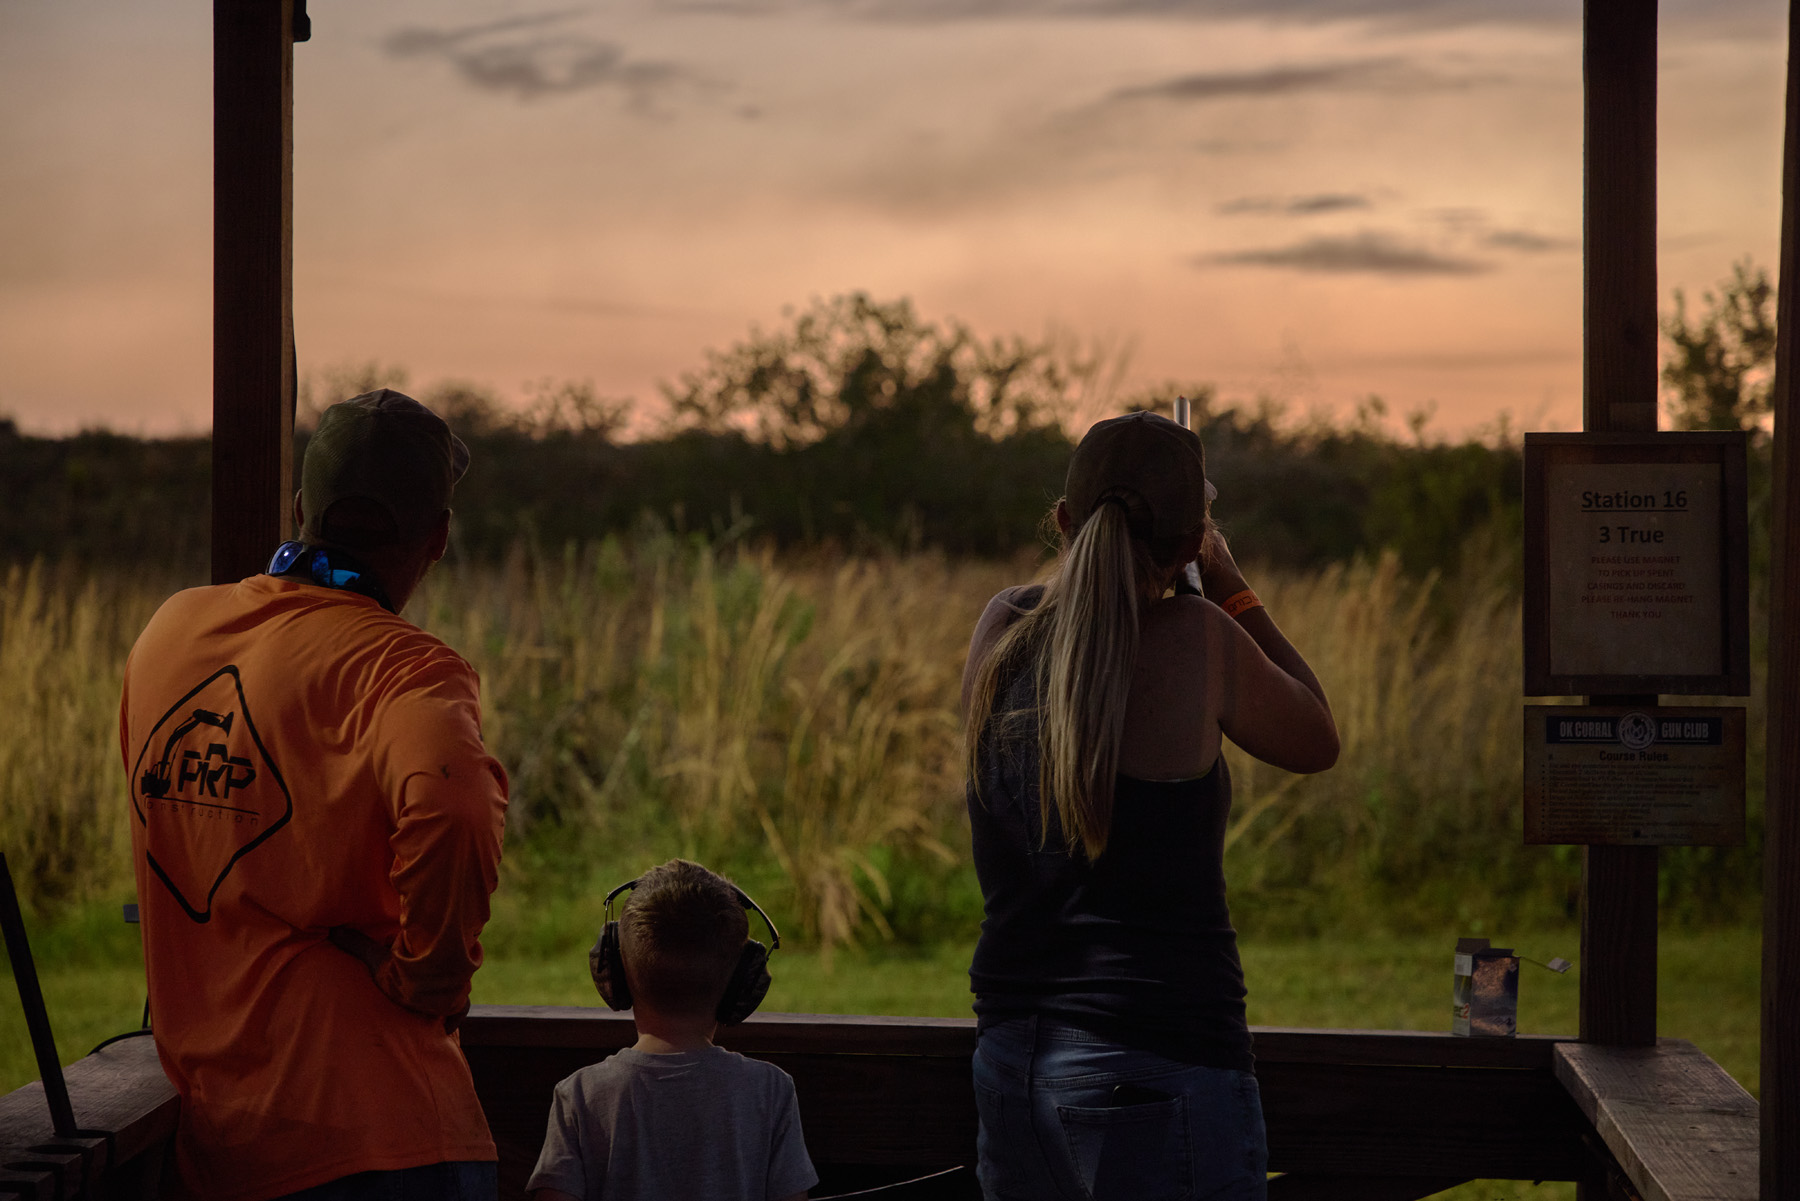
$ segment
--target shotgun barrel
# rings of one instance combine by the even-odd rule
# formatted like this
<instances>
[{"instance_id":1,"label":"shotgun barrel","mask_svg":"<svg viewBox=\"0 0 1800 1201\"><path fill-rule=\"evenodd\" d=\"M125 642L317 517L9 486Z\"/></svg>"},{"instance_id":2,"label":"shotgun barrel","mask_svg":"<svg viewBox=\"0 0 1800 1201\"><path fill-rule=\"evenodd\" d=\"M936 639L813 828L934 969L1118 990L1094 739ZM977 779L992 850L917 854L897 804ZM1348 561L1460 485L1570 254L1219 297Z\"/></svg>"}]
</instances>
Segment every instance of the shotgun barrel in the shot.
<instances>
[{"instance_id":1,"label":"shotgun barrel","mask_svg":"<svg viewBox=\"0 0 1800 1201\"><path fill-rule=\"evenodd\" d=\"M1176 580L1175 589L1177 594L1203 595L1198 567L1195 562L1188 562ZM1191 429L1191 403L1185 395L1176 397L1174 404L1174 420L1184 428ZM1213 491L1209 485L1209 494Z\"/></svg>"}]
</instances>

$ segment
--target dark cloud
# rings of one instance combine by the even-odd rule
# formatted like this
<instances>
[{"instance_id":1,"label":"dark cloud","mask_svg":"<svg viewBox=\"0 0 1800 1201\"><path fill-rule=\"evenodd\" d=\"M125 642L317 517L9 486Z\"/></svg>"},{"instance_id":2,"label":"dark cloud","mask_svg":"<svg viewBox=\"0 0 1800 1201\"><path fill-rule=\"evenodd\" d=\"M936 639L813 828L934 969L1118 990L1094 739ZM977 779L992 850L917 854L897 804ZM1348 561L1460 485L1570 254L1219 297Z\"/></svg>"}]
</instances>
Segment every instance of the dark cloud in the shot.
<instances>
[{"instance_id":1,"label":"dark cloud","mask_svg":"<svg viewBox=\"0 0 1800 1201\"><path fill-rule=\"evenodd\" d=\"M383 40L383 49L390 57L439 59L448 62L463 80L478 89L512 95L526 101L600 88L620 88L638 105L647 104L656 93L685 77L682 69L672 64L630 59L621 46L559 28L582 10L567 10L522 16L479 25L445 29L409 27L396 30Z\"/></svg>"},{"instance_id":2,"label":"dark cloud","mask_svg":"<svg viewBox=\"0 0 1800 1201\"><path fill-rule=\"evenodd\" d=\"M1286 212L1297 215L1307 215L1366 208L1371 207L1371 202L1367 197L1354 194L1333 193L1299 197L1289 201Z\"/></svg>"},{"instance_id":3,"label":"dark cloud","mask_svg":"<svg viewBox=\"0 0 1800 1201\"><path fill-rule=\"evenodd\" d=\"M1343 20L1367 20L1416 26L1461 26L1475 24L1551 24L1578 28L1581 9L1570 0L1349 0L661 0L666 7L678 10L754 15L801 10L824 11L851 18L915 22L939 22L978 19L1031 18L1158 17L1194 19L1254 18L1295 23L1318 23ZM1754 0L1726 0L1740 7Z\"/></svg>"},{"instance_id":4,"label":"dark cloud","mask_svg":"<svg viewBox=\"0 0 1800 1201\"><path fill-rule=\"evenodd\" d=\"M452 29L433 29L414 27L397 30L384 39L383 48L392 56L401 57L442 52L454 47L504 34L554 26L584 14L582 9L565 9L515 17Z\"/></svg>"},{"instance_id":5,"label":"dark cloud","mask_svg":"<svg viewBox=\"0 0 1800 1201\"><path fill-rule=\"evenodd\" d=\"M1117 89L1105 99L1114 102L1151 98L1187 101L1203 101L1227 98L1271 96L1303 91L1334 89L1365 82L1373 75L1394 66L1393 60L1367 60L1360 62L1303 66L1278 66L1244 72L1211 72L1186 75L1149 84Z\"/></svg>"},{"instance_id":6,"label":"dark cloud","mask_svg":"<svg viewBox=\"0 0 1800 1201\"><path fill-rule=\"evenodd\" d=\"M1046 6L1082 8L1094 13L1116 13L1122 15L1154 14L1195 17L1256 16L1313 22L1350 19L1389 18L1462 24L1480 21L1551 21L1574 24L1581 12L1565 0L1486 0L1473 6L1465 0L1065 0L1049 0Z\"/></svg>"},{"instance_id":7,"label":"dark cloud","mask_svg":"<svg viewBox=\"0 0 1800 1201\"><path fill-rule=\"evenodd\" d=\"M1248 71L1201 72L1115 90L1102 99L1101 104L1117 104L1148 100L1161 100L1192 103L1241 98L1273 97L1299 93L1360 91L1369 92L1406 92L1451 90L1497 81L1493 76L1445 76L1426 71L1400 58L1387 57L1335 63L1272 66Z\"/></svg>"},{"instance_id":8,"label":"dark cloud","mask_svg":"<svg viewBox=\"0 0 1800 1201\"><path fill-rule=\"evenodd\" d=\"M1359 194L1343 193L1323 193L1292 197L1245 197L1220 204L1216 211L1222 215L1260 215L1305 216L1371 208L1373 202L1367 197Z\"/></svg>"},{"instance_id":9,"label":"dark cloud","mask_svg":"<svg viewBox=\"0 0 1800 1201\"><path fill-rule=\"evenodd\" d=\"M1081 18L1257 19L1273 23L1304 25L1356 20L1379 26L1429 30L1481 26L1516 26L1579 32L1582 6L1574 0L655 0L664 11L752 16L818 11L849 19L927 24L972 20ZM1664 29L1705 30L1736 37L1768 36L1785 30L1786 7L1777 0L1662 0L1659 16Z\"/></svg>"},{"instance_id":10,"label":"dark cloud","mask_svg":"<svg viewBox=\"0 0 1800 1201\"><path fill-rule=\"evenodd\" d=\"M1383 232L1366 231L1353 235L1310 238L1285 247L1266 248L1201 256L1195 260L1196 265L1258 266L1330 274L1366 273L1393 276L1467 275L1492 269L1484 262L1442 254Z\"/></svg>"},{"instance_id":11,"label":"dark cloud","mask_svg":"<svg viewBox=\"0 0 1800 1201\"><path fill-rule=\"evenodd\" d=\"M1547 236L1524 230L1501 229L1488 232L1481 239L1482 244L1491 248L1529 253L1539 253L1563 251L1577 249L1579 244L1577 240Z\"/></svg>"},{"instance_id":12,"label":"dark cloud","mask_svg":"<svg viewBox=\"0 0 1800 1201\"><path fill-rule=\"evenodd\" d=\"M1246 70L1213 70L1115 89L1094 104L1092 108L1115 108L1148 102L1187 104L1337 92L1373 92L1391 94L1414 92L1446 92L1504 81L1493 73L1446 76L1399 58L1368 58L1336 63L1299 63Z\"/></svg>"}]
</instances>

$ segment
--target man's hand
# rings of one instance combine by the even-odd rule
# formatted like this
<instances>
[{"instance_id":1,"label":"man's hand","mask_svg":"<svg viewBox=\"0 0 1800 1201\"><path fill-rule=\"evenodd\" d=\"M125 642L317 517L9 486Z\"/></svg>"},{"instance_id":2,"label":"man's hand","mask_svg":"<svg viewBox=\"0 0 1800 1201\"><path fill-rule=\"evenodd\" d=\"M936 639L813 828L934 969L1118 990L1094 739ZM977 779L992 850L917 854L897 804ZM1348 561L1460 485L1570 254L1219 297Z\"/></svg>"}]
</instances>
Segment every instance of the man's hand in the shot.
<instances>
[{"instance_id":1,"label":"man's hand","mask_svg":"<svg viewBox=\"0 0 1800 1201\"><path fill-rule=\"evenodd\" d=\"M330 929L327 937L333 945L364 963L373 976L389 957L391 944L378 941L357 928L349 926L337 926Z\"/></svg>"},{"instance_id":2,"label":"man's hand","mask_svg":"<svg viewBox=\"0 0 1800 1201\"><path fill-rule=\"evenodd\" d=\"M349 926L337 926L329 930L328 939L333 945L364 963L373 978L377 976L382 966L390 958L392 943L378 941L357 928ZM442 1023L446 1034L455 1031L470 1008L466 1003L459 1012L442 1017Z\"/></svg>"}]
</instances>

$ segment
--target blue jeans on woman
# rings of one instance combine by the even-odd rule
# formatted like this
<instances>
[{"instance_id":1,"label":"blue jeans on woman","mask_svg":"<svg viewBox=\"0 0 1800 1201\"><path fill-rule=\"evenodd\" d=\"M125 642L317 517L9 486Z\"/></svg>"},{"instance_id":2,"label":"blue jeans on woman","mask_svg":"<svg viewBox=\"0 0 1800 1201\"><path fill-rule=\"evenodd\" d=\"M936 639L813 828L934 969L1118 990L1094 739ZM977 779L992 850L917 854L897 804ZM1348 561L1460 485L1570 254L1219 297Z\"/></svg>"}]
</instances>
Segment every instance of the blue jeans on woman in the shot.
<instances>
[{"instance_id":1,"label":"blue jeans on woman","mask_svg":"<svg viewBox=\"0 0 1800 1201\"><path fill-rule=\"evenodd\" d=\"M978 1177L987 1201L1083 1201L1266 1198L1267 1147L1257 1081L1251 1073L1191 1065L1128 1047L1082 1029L1035 1017L1008 1020L981 1033L974 1059L974 1084L979 1116Z\"/></svg>"}]
</instances>

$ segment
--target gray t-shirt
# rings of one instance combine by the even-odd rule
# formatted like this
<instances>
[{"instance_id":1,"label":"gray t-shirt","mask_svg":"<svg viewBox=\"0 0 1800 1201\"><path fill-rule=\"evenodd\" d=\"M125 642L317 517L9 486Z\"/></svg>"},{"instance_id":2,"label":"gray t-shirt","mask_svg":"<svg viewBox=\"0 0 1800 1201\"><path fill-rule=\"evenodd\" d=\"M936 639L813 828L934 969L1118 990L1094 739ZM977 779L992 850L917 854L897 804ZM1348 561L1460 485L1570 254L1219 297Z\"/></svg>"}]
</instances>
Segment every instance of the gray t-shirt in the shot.
<instances>
[{"instance_id":1,"label":"gray t-shirt","mask_svg":"<svg viewBox=\"0 0 1800 1201\"><path fill-rule=\"evenodd\" d=\"M804 1144L793 1081L781 1068L715 1047L693 1052L651 1054L627 1048L562 1080L556 1088L545 1143L527 1189L553 1188L588 1201L691 1198L777 1201L811 1188L819 1181Z\"/></svg>"}]
</instances>

